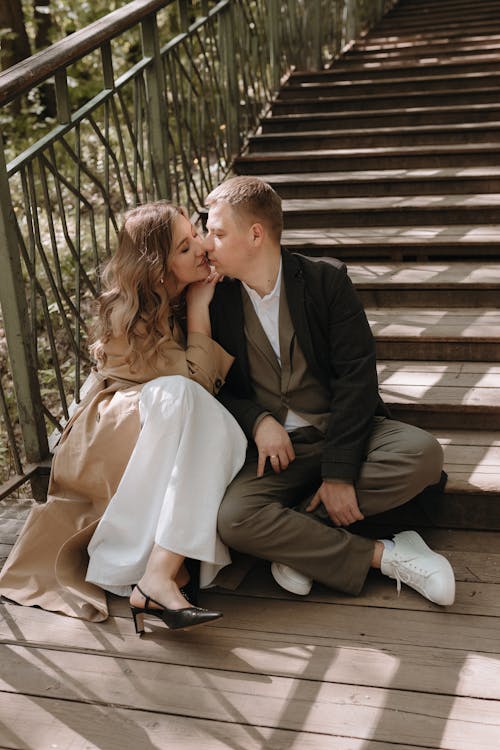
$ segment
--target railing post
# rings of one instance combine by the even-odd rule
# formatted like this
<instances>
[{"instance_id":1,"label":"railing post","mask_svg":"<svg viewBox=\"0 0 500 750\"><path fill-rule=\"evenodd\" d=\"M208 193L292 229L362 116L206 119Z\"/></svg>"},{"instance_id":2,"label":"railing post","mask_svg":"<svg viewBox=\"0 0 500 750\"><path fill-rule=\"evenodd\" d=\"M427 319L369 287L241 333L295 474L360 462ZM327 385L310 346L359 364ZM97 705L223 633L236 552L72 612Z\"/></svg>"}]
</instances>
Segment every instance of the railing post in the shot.
<instances>
[{"instance_id":1,"label":"railing post","mask_svg":"<svg viewBox=\"0 0 500 750\"><path fill-rule=\"evenodd\" d=\"M181 31L187 31L189 24L189 0L178 0L178 5Z\"/></svg>"},{"instance_id":2,"label":"railing post","mask_svg":"<svg viewBox=\"0 0 500 750\"><path fill-rule=\"evenodd\" d=\"M360 0L349 0L349 5L350 23L348 23L348 29L349 33L348 38L348 43L355 39L357 37L359 30L359 20Z\"/></svg>"},{"instance_id":3,"label":"railing post","mask_svg":"<svg viewBox=\"0 0 500 750\"><path fill-rule=\"evenodd\" d=\"M70 122L71 118L71 111L69 97L67 75L66 69L62 68L55 72L55 88L56 100L57 116L59 124L65 124Z\"/></svg>"},{"instance_id":4,"label":"railing post","mask_svg":"<svg viewBox=\"0 0 500 750\"><path fill-rule=\"evenodd\" d=\"M141 22L143 54L151 59L152 63L146 70L146 87L150 129L152 170L154 177L156 198L170 198L171 194L169 174L168 133L168 119L163 62L161 58L156 14L153 14Z\"/></svg>"},{"instance_id":5,"label":"railing post","mask_svg":"<svg viewBox=\"0 0 500 750\"><path fill-rule=\"evenodd\" d=\"M281 50L280 27L280 0L268 0L269 37L269 41L271 81L273 92L277 92L280 86L281 72Z\"/></svg>"},{"instance_id":6,"label":"railing post","mask_svg":"<svg viewBox=\"0 0 500 750\"><path fill-rule=\"evenodd\" d=\"M0 135L0 300L19 416L26 458L29 463L38 463L47 460L50 456L43 414L43 409L31 336L28 334L29 328L25 291L19 254L16 227L6 167L2 136ZM35 499L44 500L44 487L33 481L32 486Z\"/></svg>"},{"instance_id":7,"label":"railing post","mask_svg":"<svg viewBox=\"0 0 500 750\"><path fill-rule=\"evenodd\" d=\"M309 0L307 6L307 17L306 15L308 51L307 68L311 70L321 70L322 66L321 32L323 20L321 10L321 0Z\"/></svg>"},{"instance_id":8,"label":"railing post","mask_svg":"<svg viewBox=\"0 0 500 750\"><path fill-rule=\"evenodd\" d=\"M235 3L230 3L220 17L219 23L220 45L222 52L222 62L226 84L225 97L226 128L227 148L230 157L236 155L240 148L240 132L239 123L240 97L237 73L235 65L235 29L236 27L234 13Z\"/></svg>"},{"instance_id":9,"label":"railing post","mask_svg":"<svg viewBox=\"0 0 500 750\"><path fill-rule=\"evenodd\" d=\"M343 19L343 30L342 47L344 47L354 39L356 34L356 11L357 5L356 0L344 0Z\"/></svg>"}]
</instances>

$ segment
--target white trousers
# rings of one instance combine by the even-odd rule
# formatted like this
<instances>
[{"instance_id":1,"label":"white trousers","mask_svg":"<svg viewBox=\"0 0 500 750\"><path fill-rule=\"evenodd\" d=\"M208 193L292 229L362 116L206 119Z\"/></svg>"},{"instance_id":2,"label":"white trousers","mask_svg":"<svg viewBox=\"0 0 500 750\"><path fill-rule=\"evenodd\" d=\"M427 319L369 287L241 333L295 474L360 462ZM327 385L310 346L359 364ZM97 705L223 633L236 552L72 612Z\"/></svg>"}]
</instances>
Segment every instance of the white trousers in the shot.
<instances>
[{"instance_id":1,"label":"white trousers","mask_svg":"<svg viewBox=\"0 0 500 750\"><path fill-rule=\"evenodd\" d=\"M217 513L225 490L244 463L247 441L240 427L230 413L198 383L181 376L164 376L143 385L139 404L141 423L140 435L119 485L96 529L88 547L90 559L86 579L113 593L123 596L130 594L130 586L141 578L154 543L181 555L201 561L200 582L201 587L210 585L220 569L230 562L229 551L217 534Z\"/></svg>"}]
</instances>

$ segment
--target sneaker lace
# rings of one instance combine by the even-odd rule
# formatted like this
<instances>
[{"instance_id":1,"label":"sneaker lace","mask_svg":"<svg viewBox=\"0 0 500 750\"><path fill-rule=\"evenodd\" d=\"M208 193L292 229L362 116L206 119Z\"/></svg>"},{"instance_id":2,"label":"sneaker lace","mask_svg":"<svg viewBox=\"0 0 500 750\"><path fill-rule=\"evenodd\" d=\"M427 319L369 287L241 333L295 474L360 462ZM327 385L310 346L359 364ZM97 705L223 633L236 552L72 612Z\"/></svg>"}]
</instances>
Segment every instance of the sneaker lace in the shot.
<instances>
[{"instance_id":1,"label":"sneaker lace","mask_svg":"<svg viewBox=\"0 0 500 750\"><path fill-rule=\"evenodd\" d=\"M433 571L429 570L421 570L411 569L411 561L406 561L407 565L405 569L405 575L401 577L399 565L394 565L392 570L396 583L398 596L400 595L402 582L412 585L418 583L418 579L426 579L432 575Z\"/></svg>"}]
</instances>

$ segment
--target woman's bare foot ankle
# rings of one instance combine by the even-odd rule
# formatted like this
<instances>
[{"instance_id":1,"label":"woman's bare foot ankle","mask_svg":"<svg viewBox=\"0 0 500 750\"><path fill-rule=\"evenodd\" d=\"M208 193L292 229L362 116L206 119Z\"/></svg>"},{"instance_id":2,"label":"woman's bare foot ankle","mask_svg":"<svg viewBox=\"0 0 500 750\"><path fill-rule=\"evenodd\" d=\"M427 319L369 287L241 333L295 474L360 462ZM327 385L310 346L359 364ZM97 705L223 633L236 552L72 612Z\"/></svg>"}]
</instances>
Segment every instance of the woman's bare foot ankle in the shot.
<instances>
[{"instance_id":1,"label":"woman's bare foot ankle","mask_svg":"<svg viewBox=\"0 0 500 750\"><path fill-rule=\"evenodd\" d=\"M170 579L162 580L160 585L151 580L140 579L139 584L142 591L158 603L148 602L148 606L152 608L160 608L160 604L164 607L170 609L180 609L192 606L182 595L176 582ZM130 597L130 605L137 607L145 607L145 597L135 586Z\"/></svg>"}]
</instances>

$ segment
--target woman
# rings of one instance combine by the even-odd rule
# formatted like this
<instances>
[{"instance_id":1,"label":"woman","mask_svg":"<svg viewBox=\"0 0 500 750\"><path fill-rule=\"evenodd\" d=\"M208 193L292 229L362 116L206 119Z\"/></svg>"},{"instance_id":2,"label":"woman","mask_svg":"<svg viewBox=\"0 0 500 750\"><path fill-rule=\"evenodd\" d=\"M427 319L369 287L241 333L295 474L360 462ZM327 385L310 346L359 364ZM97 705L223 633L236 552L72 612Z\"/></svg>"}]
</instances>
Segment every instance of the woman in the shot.
<instances>
[{"instance_id":1,"label":"woman","mask_svg":"<svg viewBox=\"0 0 500 750\"><path fill-rule=\"evenodd\" d=\"M247 440L234 419L212 396L220 389L233 360L212 338L208 308L218 279L207 263L203 242L182 210L162 200L135 208L126 215L117 251L104 270L96 337L92 350L97 363L89 391L66 426L53 460L47 504L34 508L0 575L0 593L18 602L95 621L108 617L104 588L122 595L131 591L130 602L137 632L142 631L144 613L161 618L170 629L191 627L222 616L191 605L181 588L190 580L183 558L201 559L201 586L210 584L219 569L231 560L216 532L216 516L225 488L243 464Z\"/></svg>"}]
</instances>

